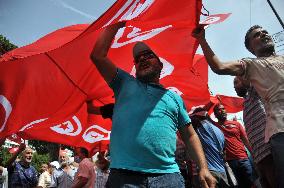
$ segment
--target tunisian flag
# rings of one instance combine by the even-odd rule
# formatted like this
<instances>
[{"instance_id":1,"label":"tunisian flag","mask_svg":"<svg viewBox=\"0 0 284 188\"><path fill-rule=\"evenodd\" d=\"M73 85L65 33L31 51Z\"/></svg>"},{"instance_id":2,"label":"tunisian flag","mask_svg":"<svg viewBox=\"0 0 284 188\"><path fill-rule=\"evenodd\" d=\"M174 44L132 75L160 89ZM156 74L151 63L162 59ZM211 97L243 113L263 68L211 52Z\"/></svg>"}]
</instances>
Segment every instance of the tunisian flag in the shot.
<instances>
[{"instance_id":1,"label":"tunisian flag","mask_svg":"<svg viewBox=\"0 0 284 188\"><path fill-rule=\"evenodd\" d=\"M158 54L164 65L161 82L165 87L173 90L180 94L186 102L188 108L197 104L209 102L209 94L205 72L199 73L195 66L191 65L197 46L197 41L190 35L198 23L201 7L201 0L150 0L119 0L105 13L91 25L84 24L67 27L50 34L30 45L6 53L0 60L0 137L5 137L17 132L23 139L35 139L56 142L69 145L86 147L91 150L104 140L108 140L111 126L109 121L102 120L100 116L88 116L85 101L90 100L99 105L105 104L113 101L113 94L91 61L89 57L98 35L102 28L122 20L127 20L126 27L119 30L112 45L109 56L117 66L133 74L135 71L133 67L132 48L137 41L144 41ZM207 64L200 66L207 68Z\"/></svg>"}]
</instances>

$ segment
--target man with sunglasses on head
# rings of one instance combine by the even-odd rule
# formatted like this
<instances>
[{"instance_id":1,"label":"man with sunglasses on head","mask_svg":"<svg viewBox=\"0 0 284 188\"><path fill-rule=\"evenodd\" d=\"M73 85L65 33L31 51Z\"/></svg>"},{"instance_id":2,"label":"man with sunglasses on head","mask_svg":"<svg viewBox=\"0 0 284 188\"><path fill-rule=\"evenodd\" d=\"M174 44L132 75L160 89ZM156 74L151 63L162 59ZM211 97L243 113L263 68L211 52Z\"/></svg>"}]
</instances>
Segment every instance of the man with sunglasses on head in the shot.
<instances>
[{"instance_id":1,"label":"man with sunglasses on head","mask_svg":"<svg viewBox=\"0 0 284 188\"><path fill-rule=\"evenodd\" d=\"M215 180L208 170L202 147L197 135L194 130L182 100L177 94L164 88L159 82L160 75L163 65L159 58L149 46L142 42L138 42L134 45L133 54L136 71L136 78L121 69L116 67L107 56L110 47L113 39L119 28L124 27L125 22L121 22L109 26L99 35L94 48L91 54L91 58L93 62L102 76L113 91L115 98L115 102L112 119L112 131L110 139L110 154L111 162L110 166L111 170L106 187L146 187L150 188L163 187L181 188L184 187L184 180L175 161L176 137L176 132L178 129L187 147L191 152L193 158L198 163L200 170L200 177L203 187L215 187Z\"/></svg>"},{"instance_id":2,"label":"man with sunglasses on head","mask_svg":"<svg viewBox=\"0 0 284 188\"><path fill-rule=\"evenodd\" d=\"M284 187L284 180L283 176L284 172L284 97L284 56L278 55L275 52L275 47L271 36L261 26L255 25L248 30L245 37L245 47L257 58L245 58L240 60L224 63L219 60L208 44L205 38L205 32L203 26L199 27L194 30L193 35L199 42L209 65L214 72L218 74L224 75L241 76L252 85L258 94L263 100L266 113L265 141L270 143L273 159L276 165L275 168L277 187Z\"/></svg>"}]
</instances>

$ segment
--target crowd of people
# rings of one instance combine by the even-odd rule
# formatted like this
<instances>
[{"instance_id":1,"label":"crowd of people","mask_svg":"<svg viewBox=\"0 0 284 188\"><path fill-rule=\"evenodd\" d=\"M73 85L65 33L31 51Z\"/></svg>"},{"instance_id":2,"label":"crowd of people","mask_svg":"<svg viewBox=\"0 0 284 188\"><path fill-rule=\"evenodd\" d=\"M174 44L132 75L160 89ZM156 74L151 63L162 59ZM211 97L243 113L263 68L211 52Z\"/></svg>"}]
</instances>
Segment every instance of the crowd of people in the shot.
<instances>
[{"instance_id":1,"label":"crowd of people","mask_svg":"<svg viewBox=\"0 0 284 188\"><path fill-rule=\"evenodd\" d=\"M112 128L109 151L110 163L103 152L99 154L95 163L90 158L88 150L84 148L75 148L75 162L71 164L66 155L59 155L58 166L54 163L44 164L39 178L35 168L30 165L32 158L32 150L28 147L21 145L19 151L7 162L6 168L0 167L1 174L8 174L8 187L103 187L112 188L141 187L154 188L165 187L170 188L229 187L250 188L254 187L273 188L284 188L284 133L284 57L276 54L271 36L261 26L254 26L249 29L245 38L245 44L247 48L257 58L245 58L237 61L221 62L211 49L205 38L205 32L202 26L196 28L192 34L199 42L209 65L216 74L226 74L236 76L233 84L238 95L244 98L244 126L236 121L228 120L226 110L220 100L218 104L211 103L195 107L188 112L181 97L175 92L165 89L159 82L160 75L163 65L156 53L145 42L137 42L133 48L133 55L136 72L135 77L116 66L108 57L108 51L117 32L126 23L120 22L107 27L100 33L90 57L97 69L114 93L115 103L100 108L88 103L88 113L100 114L105 118L112 118ZM214 121L207 112L212 108L217 121ZM20 160L16 162L16 157L22 151L22 156ZM257 183L257 176L260 181Z\"/></svg>"},{"instance_id":2,"label":"crowd of people","mask_svg":"<svg viewBox=\"0 0 284 188\"><path fill-rule=\"evenodd\" d=\"M64 150L59 153L58 161L53 161L49 163L45 163L41 164L41 167L38 172L31 163L33 159L33 150L28 146L22 143L19 148L5 164L0 164L0 187L3 188L64 188L80 188L84 187L89 188L101 188L105 187L106 181L108 179L109 171L109 160L107 156L107 152L99 152L96 159L93 161L88 152L85 148L74 148L74 153L75 157L73 161L71 161L68 155Z\"/></svg>"}]
</instances>

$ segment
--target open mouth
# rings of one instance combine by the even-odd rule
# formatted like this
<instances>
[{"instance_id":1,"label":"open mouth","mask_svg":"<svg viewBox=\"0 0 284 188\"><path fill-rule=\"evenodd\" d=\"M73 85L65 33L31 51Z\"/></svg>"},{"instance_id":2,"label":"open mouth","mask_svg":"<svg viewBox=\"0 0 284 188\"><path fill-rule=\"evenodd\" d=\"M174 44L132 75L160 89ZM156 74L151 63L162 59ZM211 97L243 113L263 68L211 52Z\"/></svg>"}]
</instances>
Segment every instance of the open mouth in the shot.
<instances>
[{"instance_id":1,"label":"open mouth","mask_svg":"<svg viewBox=\"0 0 284 188\"><path fill-rule=\"evenodd\" d=\"M262 38L262 41L265 42L272 42L272 39L268 36L266 36Z\"/></svg>"}]
</instances>

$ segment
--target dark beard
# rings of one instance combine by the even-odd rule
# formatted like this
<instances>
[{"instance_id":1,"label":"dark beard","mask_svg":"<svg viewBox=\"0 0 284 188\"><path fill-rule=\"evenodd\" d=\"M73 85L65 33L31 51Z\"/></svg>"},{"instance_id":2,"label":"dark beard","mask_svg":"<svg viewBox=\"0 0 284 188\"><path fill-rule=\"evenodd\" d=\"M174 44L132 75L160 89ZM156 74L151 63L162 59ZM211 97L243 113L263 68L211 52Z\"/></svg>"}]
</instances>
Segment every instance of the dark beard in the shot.
<instances>
[{"instance_id":1,"label":"dark beard","mask_svg":"<svg viewBox=\"0 0 284 188\"><path fill-rule=\"evenodd\" d=\"M260 56L264 57L268 57L274 54L275 54L275 49L274 45L270 45L268 46L267 46L260 51L261 53L259 54L263 54Z\"/></svg>"}]
</instances>

